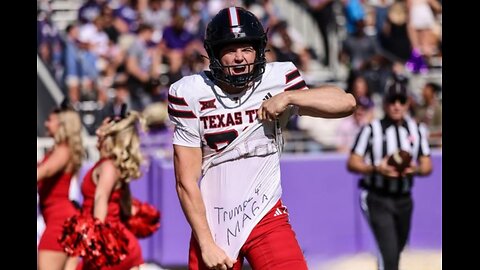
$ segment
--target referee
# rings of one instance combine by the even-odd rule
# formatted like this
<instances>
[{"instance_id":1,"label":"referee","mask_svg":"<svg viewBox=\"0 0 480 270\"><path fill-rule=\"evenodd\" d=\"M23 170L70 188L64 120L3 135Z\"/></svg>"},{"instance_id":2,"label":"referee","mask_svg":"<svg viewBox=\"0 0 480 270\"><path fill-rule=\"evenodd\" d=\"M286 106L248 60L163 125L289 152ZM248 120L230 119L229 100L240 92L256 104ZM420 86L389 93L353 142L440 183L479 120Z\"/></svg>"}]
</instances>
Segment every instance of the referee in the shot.
<instances>
[{"instance_id":1,"label":"referee","mask_svg":"<svg viewBox=\"0 0 480 270\"><path fill-rule=\"evenodd\" d=\"M398 270L400 255L408 239L410 228L413 206L411 192L414 182L414 176L425 176L431 173L432 169L429 146L427 140L427 130L424 124L418 124L411 118L407 114L409 104L405 85L394 81L387 89L384 99L385 118L381 119L375 119L360 130L358 134L350 154L347 165L349 171L362 174L359 184L361 190L360 205L373 233L381 255L378 259L378 266L380 270ZM401 172L397 172L396 168L387 164L388 157L398 150L404 150L411 154L412 160L411 165Z\"/></svg>"}]
</instances>

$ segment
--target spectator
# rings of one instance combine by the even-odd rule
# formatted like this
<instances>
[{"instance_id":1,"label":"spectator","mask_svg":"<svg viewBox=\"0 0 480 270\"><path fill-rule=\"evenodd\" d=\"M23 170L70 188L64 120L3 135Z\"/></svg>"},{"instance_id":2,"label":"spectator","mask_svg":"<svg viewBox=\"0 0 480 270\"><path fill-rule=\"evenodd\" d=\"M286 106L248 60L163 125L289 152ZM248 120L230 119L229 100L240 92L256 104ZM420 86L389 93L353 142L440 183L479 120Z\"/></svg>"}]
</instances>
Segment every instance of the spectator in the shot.
<instances>
[{"instance_id":1,"label":"spectator","mask_svg":"<svg viewBox=\"0 0 480 270\"><path fill-rule=\"evenodd\" d=\"M148 91L149 83L158 77L159 73L158 68L160 61L160 55L158 50L154 46L153 48L149 46L153 33L153 27L145 24L141 24L138 29L138 33L133 44L127 52L126 61L126 70L128 75L128 86L130 93L132 105L132 109L139 111L142 111L151 101L151 97Z\"/></svg>"},{"instance_id":2,"label":"spectator","mask_svg":"<svg viewBox=\"0 0 480 270\"><path fill-rule=\"evenodd\" d=\"M132 33L132 34L136 32L139 25L139 16L135 6L134 5L135 0L119 0L117 5L112 5L112 9L114 10L114 14L115 20L114 24L117 29L120 33Z\"/></svg>"},{"instance_id":3,"label":"spectator","mask_svg":"<svg viewBox=\"0 0 480 270\"><path fill-rule=\"evenodd\" d=\"M164 29L163 38L160 44L161 49L165 56L169 66L169 75L172 83L181 78L181 69L185 62L184 60L196 51L205 54L203 46L199 40L185 28L185 19L177 13L173 18L172 24Z\"/></svg>"},{"instance_id":4,"label":"spectator","mask_svg":"<svg viewBox=\"0 0 480 270\"><path fill-rule=\"evenodd\" d=\"M324 52L325 52L324 57L322 63L325 67L330 65L330 37L335 30L336 23L333 8L334 0L306 0L309 7L309 11L314 19L318 26L320 31L323 44Z\"/></svg>"},{"instance_id":5,"label":"spectator","mask_svg":"<svg viewBox=\"0 0 480 270\"><path fill-rule=\"evenodd\" d=\"M102 119L116 115L120 115L123 103L130 107L130 95L127 82L126 76L119 75L116 79L112 85L112 88L115 89L115 95L113 99L107 102L103 109L103 115Z\"/></svg>"},{"instance_id":6,"label":"spectator","mask_svg":"<svg viewBox=\"0 0 480 270\"><path fill-rule=\"evenodd\" d=\"M379 45L374 37L370 37L365 35L364 28L364 20L360 20L355 24L357 25L355 33L347 36L343 43L341 54L341 60L345 63L349 63L350 68L352 72L356 72L364 68L375 56L380 55L381 51Z\"/></svg>"},{"instance_id":7,"label":"spectator","mask_svg":"<svg viewBox=\"0 0 480 270\"><path fill-rule=\"evenodd\" d=\"M52 22L50 17L51 13L50 9L46 10L48 6L37 11L37 52L40 58L46 66L49 71L57 82L61 82L61 76L62 62L61 58L62 54L62 45L60 36L57 28Z\"/></svg>"},{"instance_id":8,"label":"spectator","mask_svg":"<svg viewBox=\"0 0 480 270\"><path fill-rule=\"evenodd\" d=\"M391 54L391 60L398 61L404 63L408 60L411 54L412 48L409 37L408 33L407 24L407 17L408 17L406 5L402 2L396 2L389 7L387 18L380 32L379 37L380 43L385 52Z\"/></svg>"},{"instance_id":9,"label":"spectator","mask_svg":"<svg viewBox=\"0 0 480 270\"><path fill-rule=\"evenodd\" d=\"M107 0L86 0L80 7L78 11L78 22L81 24L91 23L96 18L100 15L103 7L107 2Z\"/></svg>"},{"instance_id":10,"label":"spectator","mask_svg":"<svg viewBox=\"0 0 480 270\"><path fill-rule=\"evenodd\" d=\"M83 76L81 58L80 60L81 54L80 49L77 42L78 41L79 27L75 24L71 24L66 27L66 34L65 38L63 55L64 63L64 70L63 81L67 90L67 94L72 103L77 103L80 99L80 80Z\"/></svg>"},{"instance_id":11,"label":"spectator","mask_svg":"<svg viewBox=\"0 0 480 270\"><path fill-rule=\"evenodd\" d=\"M347 92L352 93L352 94L358 102L360 102L364 104L364 105L372 110L369 110L366 117L368 121L372 120L373 116L373 107L374 109L375 104L372 98L372 93L370 90L367 79L364 76L360 75L356 75L358 76L354 77L353 81L349 87L347 88Z\"/></svg>"},{"instance_id":12,"label":"spectator","mask_svg":"<svg viewBox=\"0 0 480 270\"><path fill-rule=\"evenodd\" d=\"M367 4L373 7L375 15L375 28L377 33L383 32L382 31L383 27L387 19L387 17L388 11L390 7L395 1L396 0L366 0Z\"/></svg>"},{"instance_id":13,"label":"spectator","mask_svg":"<svg viewBox=\"0 0 480 270\"><path fill-rule=\"evenodd\" d=\"M413 49L420 53L428 61L432 55L438 53L437 41L434 34L435 20L435 12L439 13L442 9L442 5L436 0L406 0L409 16L409 25L411 29L410 34L410 39L413 45Z\"/></svg>"},{"instance_id":14,"label":"spectator","mask_svg":"<svg viewBox=\"0 0 480 270\"><path fill-rule=\"evenodd\" d=\"M422 91L423 103L417 109L415 116L417 121L421 122L426 124L429 131L429 144L432 146L442 146L442 105L439 100L439 95L441 91L441 87L439 84L432 82L427 82L423 87Z\"/></svg>"},{"instance_id":15,"label":"spectator","mask_svg":"<svg viewBox=\"0 0 480 270\"><path fill-rule=\"evenodd\" d=\"M146 9L141 13L142 21L143 23L151 25L154 29L154 33L152 37L152 41L156 43L160 42L162 38L164 28L171 24L172 16L172 9L171 5L168 5L169 0L148 0L148 5Z\"/></svg>"},{"instance_id":16,"label":"spectator","mask_svg":"<svg viewBox=\"0 0 480 270\"><path fill-rule=\"evenodd\" d=\"M349 35L357 32L357 27L364 27L357 25L358 20L359 21L364 21L366 20L366 16L365 11L360 0L342 0L342 2L344 6L344 11L346 19L346 24L347 32ZM364 29L359 29L362 30Z\"/></svg>"},{"instance_id":17,"label":"spectator","mask_svg":"<svg viewBox=\"0 0 480 270\"><path fill-rule=\"evenodd\" d=\"M297 44L293 41L288 31L288 25L286 21L281 21L272 27L271 42L272 49L276 56L276 61L281 62L285 62L290 61L303 70L303 65L302 65L300 56L294 48Z\"/></svg>"}]
</instances>

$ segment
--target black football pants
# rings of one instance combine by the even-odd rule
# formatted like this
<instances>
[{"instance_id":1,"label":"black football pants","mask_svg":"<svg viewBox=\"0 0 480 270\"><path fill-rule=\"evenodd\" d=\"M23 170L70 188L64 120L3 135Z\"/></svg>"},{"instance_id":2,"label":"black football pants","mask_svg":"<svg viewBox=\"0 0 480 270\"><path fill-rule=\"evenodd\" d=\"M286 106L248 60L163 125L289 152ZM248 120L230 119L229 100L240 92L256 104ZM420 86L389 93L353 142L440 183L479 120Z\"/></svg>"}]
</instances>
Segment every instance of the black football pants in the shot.
<instances>
[{"instance_id":1,"label":"black football pants","mask_svg":"<svg viewBox=\"0 0 480 270\"><path fill-rule=\"evenodd\" d=\"M378 260L378 270L398 270L400 255L406 244L409 235L413 205L413 201L411 195L407 195L399 197L395 197L387 195L382 195L369 191L361 190L360 205L374 235L376 242L382 256Z\"/></svg>"}]
</instances>

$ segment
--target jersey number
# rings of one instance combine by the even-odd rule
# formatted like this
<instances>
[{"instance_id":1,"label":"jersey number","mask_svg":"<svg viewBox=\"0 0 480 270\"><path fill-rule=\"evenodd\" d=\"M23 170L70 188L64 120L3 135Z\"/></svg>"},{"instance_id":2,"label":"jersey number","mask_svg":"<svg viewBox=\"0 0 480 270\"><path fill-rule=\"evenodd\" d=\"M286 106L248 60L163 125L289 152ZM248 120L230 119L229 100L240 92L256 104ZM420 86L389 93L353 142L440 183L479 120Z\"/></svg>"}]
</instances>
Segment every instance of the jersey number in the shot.
<instances>
[{"instance_id":1,"label":"jersey number","mask_svg":"<svg viewBox=\"0 0 480 270\"><path fill-rule=\"evenodd\" d=\"M238 132L235 130L228 130L224 131L215 133L209 133L204 135L206 141L208 146L212 149L217 150L215 151L220 151L230 144L234 139L238 137Z\"/></svg>"}]
</instances>

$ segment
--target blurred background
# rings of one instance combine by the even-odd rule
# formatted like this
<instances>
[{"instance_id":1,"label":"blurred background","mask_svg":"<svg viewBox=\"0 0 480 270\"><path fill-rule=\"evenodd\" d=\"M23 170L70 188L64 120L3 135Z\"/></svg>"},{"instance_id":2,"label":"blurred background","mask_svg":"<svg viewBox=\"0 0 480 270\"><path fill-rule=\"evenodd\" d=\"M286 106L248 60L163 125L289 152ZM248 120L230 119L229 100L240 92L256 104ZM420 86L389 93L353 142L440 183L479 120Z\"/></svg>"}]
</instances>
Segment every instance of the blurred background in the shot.
<instances>
[{"instance_id":1,"label":"blurred background","mask_svg":"<svg viewBox=\"0 0 480 270\"><path fill-rule=\"evenodd\" d=\"M147 159L142 180L132 183L132 191L137 198L142 198L155 205L162 212L161 229L152 237L141 241L144 257L148 263L141 269L185 269L190 231L181 210L174 188L171 136L172 126L168 119L166 99L169 86L182 77L208 68L203 39L207 23L222 8L232 5L242 6L253 12L268 29L268 61L293 61L308 84L311 88L326 83L337 85L356 96L360 109L348 119L292 118L284 134L286 142L282 163L284 199L289 207L292 224L311 269L376 269L374 241L358 205L357 176L346 171L346 159L358 131L364 123L383 115L382 102L385 86L392 80L400 81L407 86L411 103L409 115L428 126L434 171L429 177L419 179L414 190L415 206L410 240L401 260L401 269L441 269L442 235L441 213L442 201L442 0L429 1L429 11L434 17L434 23L427 30L418 28L426 15L412 11L414 5L423 1L377 0L255 0L233 1L208 0L37 0L37 156L39 160L54 142L45 136L44 121L53 107L67 97L82 116L87 159L82 168L88 168L98 157L94 132L104 117L120 110L120 106L124 101L131 109L144 111L150 131L142 133L142 148ZM71 188L71 198L81 202L79 186L86 170L81 170ZM42 216L38 215L37 243L43 229Z\"/></svg>"}]
</instances>

